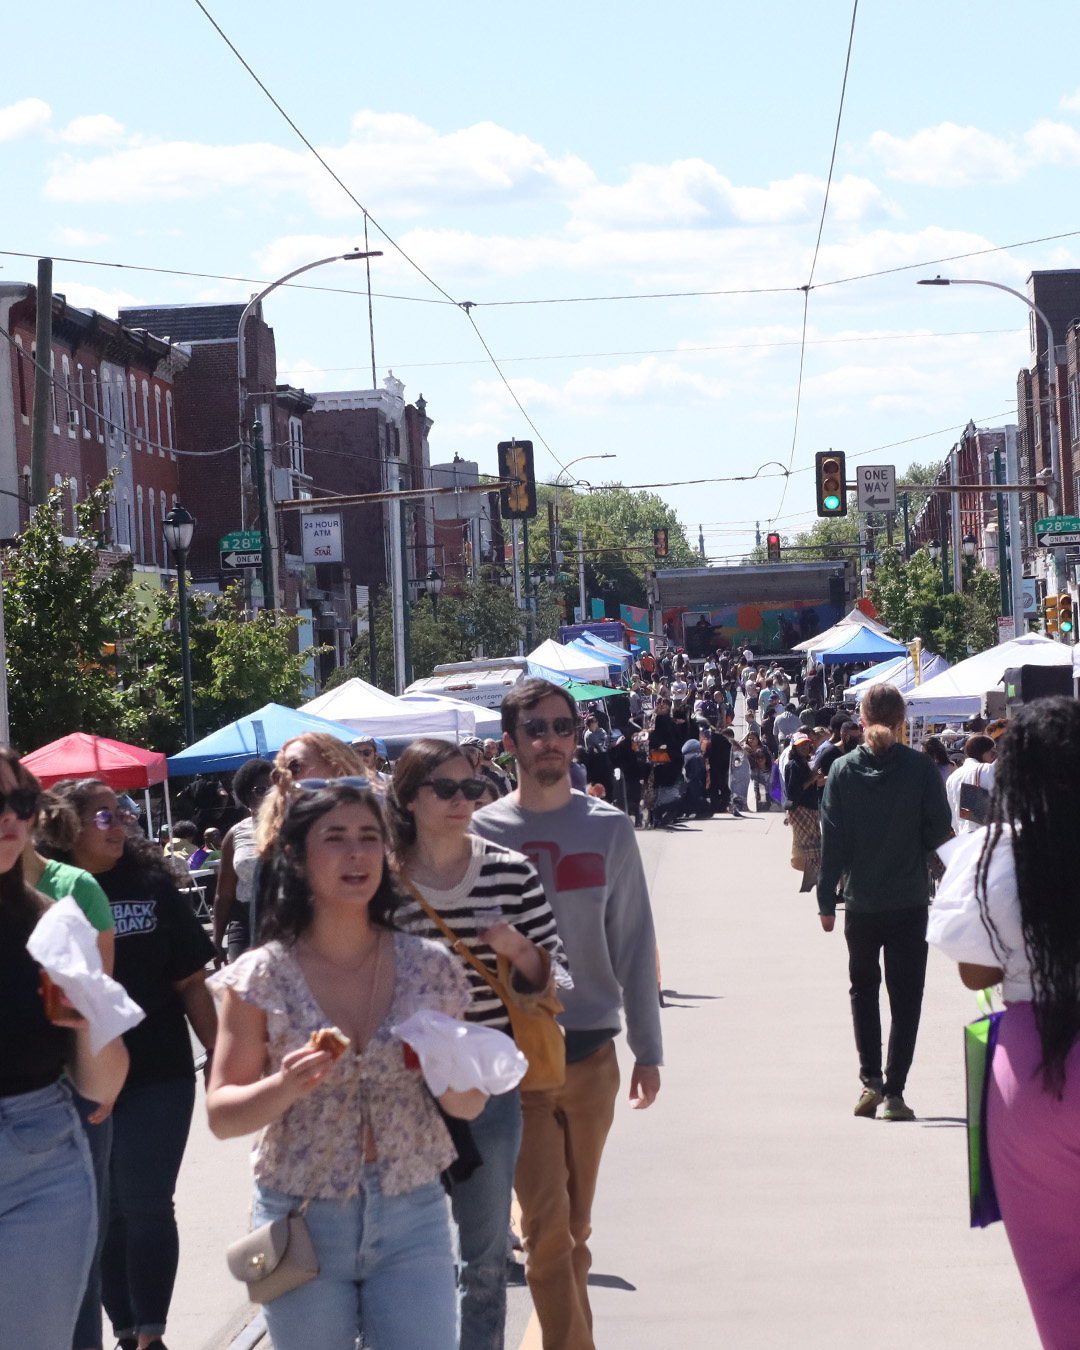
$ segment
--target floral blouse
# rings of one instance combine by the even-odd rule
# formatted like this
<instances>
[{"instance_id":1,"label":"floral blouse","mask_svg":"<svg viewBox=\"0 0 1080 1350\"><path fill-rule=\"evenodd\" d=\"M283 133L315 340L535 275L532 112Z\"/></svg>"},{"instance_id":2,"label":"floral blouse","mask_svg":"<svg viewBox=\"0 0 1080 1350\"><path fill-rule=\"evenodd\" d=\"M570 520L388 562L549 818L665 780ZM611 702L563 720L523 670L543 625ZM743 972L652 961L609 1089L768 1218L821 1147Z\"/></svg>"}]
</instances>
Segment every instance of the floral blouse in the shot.
<instances>
[{"instance_id":1,"label":"floral blouse","mask_svg":"<svg viewBox=\"0 0 1080 1350\"><path fill-rule=\"evenodd\" d=\"M365 1123L374 1138L381 1189L386 1195L400 1195L436 1179L456 1158L449 1134L420 1072L406 1061L405 1046L389 1030L421 1008L430 1008L461 1019L470 1001L469 984L458 960L434 942L397 932L393 937L395 969L392 998L384 1017L361 1054L347 1052L334 1065L326 1079L311 1094L295 1103L259 1133L253 1149L254 1178L261 1187L307 1198L344 1198L358 1194L363 1180ZM207 980L210 988L219 997L227 987L267 1015L268 1051L267 1074L278 1071L284 1055L303 1046L314 1031L330 1024L310 990L291 948L274 940L248 952Z\"/></svg>"}]
</instances>

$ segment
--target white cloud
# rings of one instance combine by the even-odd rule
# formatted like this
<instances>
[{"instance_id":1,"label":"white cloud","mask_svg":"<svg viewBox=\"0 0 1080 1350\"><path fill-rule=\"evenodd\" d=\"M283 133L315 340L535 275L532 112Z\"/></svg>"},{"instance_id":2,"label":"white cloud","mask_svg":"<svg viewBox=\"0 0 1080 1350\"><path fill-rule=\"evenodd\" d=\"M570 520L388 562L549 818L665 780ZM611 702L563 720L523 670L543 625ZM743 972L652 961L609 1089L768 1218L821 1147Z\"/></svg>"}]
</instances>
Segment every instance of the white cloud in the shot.
<instances>
[{"instance_id":1,"label":"white cloud","mask_svg":"<svg viewBox=\"0 0 1080 1350\"><path fill-rule=\"evenodd\" d=\"M674 359L649 356L638 362L606 368L584 367L575 371L561 384L550 383L526 376L511 377L515 392L526 407L580 415L599 414L610 410L613 405L669 403L671 394L706 402L717 402L728 396L734 386L730 382L685 369ZM497 420L499 413L504 415L513 405L504 385L497 381L477 381L471 388L479 403L479 415Z\"/></svg>"},{"instance_id":2,"label":"white cloud","mask_svg":"<svg viewBox=\"0 0 1080 1350\"><path fill-rule=\"evenodd\" d=\"M1080 133L1074 127L1044 119L1040 121L1026 133L1025 139L1034 159L1044 162L1073 166L1080 165Z\"/></svg>"},{"instance_id":3,"label":"white cloud","mask_svg":"<svg viewBox=\"0 0 1080 1350\"><path fill-rule=\"evenodd\" d=\"M1060 99L1059 104L1062 108L1073 111L1080 111L1080 88L1074 94L1064 96Z\"/></svg>"},{"instance_id":4,"label":"white cloud","mask_svg":"<svg viewBox=\"0 0 1080 1350\"><path fill-rule=\"evenodd\" d=\"M54 237L62 244L74 247L86 247L109 241L111 236L103 233L94 232L76 227L57 226L53 231Z\"/></svg>"},{"instance_id":5,"label":"white cloud","mask_svg":"<svg viewBox=\"0 0 1080 1350\"><path fill-rule=\"evenodd\" d=\"M48 104L39 98L29 98L0 109L0 141L10 140L43 131L47 128L51 119L51 110Z\"/></svg>"},{"instance_id":6,"label":"white cloud","mask_svg":"<svg viewBox=\"0 0 1080 1350\"><path fill-rule=\"evenodd\" d=\"M962 127L952 122L943 122L937 126L924 128L907 138L897 137L881 130L870 136L869 147L883 162L890 176L906 182L933 187L952 187L986 183L1005 183L1017 181L1024 169L1024 161L1009 142L972 126Z\"/></svg>"},{"instance_id":7,"label":"white cloud","mask_svg":"<svg viewBox=\"0 0 1080 1350\"><path fill-rule=\"evenodd\" d=\"M92 309L111 317L115 317L119 308L142 304L141 298L119 289L106 289L74 281L65 281L57 285L57 290L64 294L69 304L82 309Z\"/></svg>"},{"instance_id":8,"label":"white cloud","mask_svg":"<svg viewBox=\"0 0 1080 1350\"><path fill-rule=\"evenodd\" d=\"M110 146L118 144L127 138L124 126L109 114L92 114L74 118L59 134L59 139L73 144Z\"/></svg>"}]
</instances>

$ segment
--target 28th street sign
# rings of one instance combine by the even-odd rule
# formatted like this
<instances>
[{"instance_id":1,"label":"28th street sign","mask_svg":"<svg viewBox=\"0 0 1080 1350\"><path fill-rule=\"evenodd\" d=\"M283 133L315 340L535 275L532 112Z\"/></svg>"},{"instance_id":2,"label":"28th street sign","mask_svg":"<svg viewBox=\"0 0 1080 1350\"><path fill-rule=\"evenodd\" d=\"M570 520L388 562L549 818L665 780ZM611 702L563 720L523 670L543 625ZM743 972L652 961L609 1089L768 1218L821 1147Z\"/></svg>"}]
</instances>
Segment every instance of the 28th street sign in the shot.
<instances>
[{"instance_id":1,"label":"28th street sign","mask_svg":"<svg viewBox=\"0 0 1080 1350\"><path fill-rule=\"evenodd\" d=\"M1036 522L1036 533L1039 545L1045 547L1063 547L1080 543L1080 517L1072 516L1057 516L1040 519Z\"/></svg>"},{"instance_id":2,"label":"28th street sign","mask_svg":"<svg viewBox=\"0 0 1080 1350\"><path fill-rule=\"evenodd\" d=\"M864 465L859 467L857 474L857 485L858 511L864 513L878 511L890 512L896 510L896 477L895 466L876 466Z\"/></svg>"},{"instance_id":3,"label":"28th street sign","mask_svg":"<svg viewBox=\"0 0 1080 1350\"><path fill-rule=\"evenodd\" d=\"M249 567L260 567L262 562L262 540L260 531L233 531L221 537L219 541L219 565L221 570L243 569Z\"/></svg>"}]
</instances>

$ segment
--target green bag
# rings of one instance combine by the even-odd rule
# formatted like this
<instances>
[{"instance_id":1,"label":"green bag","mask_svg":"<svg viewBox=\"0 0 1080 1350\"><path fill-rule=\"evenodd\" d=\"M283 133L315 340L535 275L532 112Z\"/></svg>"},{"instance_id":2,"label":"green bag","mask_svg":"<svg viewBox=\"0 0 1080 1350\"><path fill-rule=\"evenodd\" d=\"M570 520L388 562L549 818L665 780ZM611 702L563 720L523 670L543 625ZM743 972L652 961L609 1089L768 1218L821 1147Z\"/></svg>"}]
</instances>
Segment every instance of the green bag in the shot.
<instances>
[{"instance_id":1,"label":"green bag","mask_svg":"<svg viewBox=\"0 0 1080 1350\"><path fill-rule=\"evenodd\" d=\"M972 1227L985 1227L1001 1218L989 1160L986 1124L987 1093L991 1075L991 1065L1003 1012L991 1012L988 991L979 993L979 1003L986 1015L965 1027L965 1062L967 1086L967 1129L970 1223Z\"/></svg>"}]
</instances>

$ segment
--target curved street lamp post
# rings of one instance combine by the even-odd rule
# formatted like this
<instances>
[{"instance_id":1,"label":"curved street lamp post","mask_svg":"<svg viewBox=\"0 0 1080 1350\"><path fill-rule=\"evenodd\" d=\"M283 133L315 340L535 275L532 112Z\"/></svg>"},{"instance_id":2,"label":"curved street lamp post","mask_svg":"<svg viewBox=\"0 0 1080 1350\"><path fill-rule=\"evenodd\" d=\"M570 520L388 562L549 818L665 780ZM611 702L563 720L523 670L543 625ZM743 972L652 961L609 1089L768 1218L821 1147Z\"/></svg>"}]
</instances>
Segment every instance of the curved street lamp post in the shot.
<instances>
[{"instance_id":1,"label":"curved street lamp post","mask_svg":"<svg viewBox=\"0 0 1080 1350\"><path fill-rule=\"evenodd\" d=\"M163 520L163 531L166 543L176 563L182 667L183 709L186 745L190 746L195 740L193 707L186 567L196 521L183 506L174 506Z\"/></svg>"}]
</instances>

